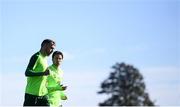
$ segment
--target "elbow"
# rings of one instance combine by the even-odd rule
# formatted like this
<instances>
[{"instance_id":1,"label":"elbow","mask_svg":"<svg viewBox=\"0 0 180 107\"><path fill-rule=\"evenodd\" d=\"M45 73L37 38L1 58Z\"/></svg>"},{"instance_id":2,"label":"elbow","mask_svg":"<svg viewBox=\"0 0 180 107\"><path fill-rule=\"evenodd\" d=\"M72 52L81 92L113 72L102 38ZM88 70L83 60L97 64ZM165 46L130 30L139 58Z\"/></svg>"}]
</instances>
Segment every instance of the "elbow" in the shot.
<instances>
[{"instance_id":1,"label":"elbow","mask_svg":"<svg viewBox=\"0 0 180 107\"><path fill-rule=\"evenodd\" d=\"M25 76L29 77L27 76L29 76L27 69L25 72Z\"/></svg>"},{"instance_id":2,"label":"elbow","mask_svg":"<svg viewBox=\"0 0 180 107\"><path fill-rule=\"evenodd\" d=\"M28 72L25 72L25 76L28 76L27 73Z\"/></svg>"}]
</instances>

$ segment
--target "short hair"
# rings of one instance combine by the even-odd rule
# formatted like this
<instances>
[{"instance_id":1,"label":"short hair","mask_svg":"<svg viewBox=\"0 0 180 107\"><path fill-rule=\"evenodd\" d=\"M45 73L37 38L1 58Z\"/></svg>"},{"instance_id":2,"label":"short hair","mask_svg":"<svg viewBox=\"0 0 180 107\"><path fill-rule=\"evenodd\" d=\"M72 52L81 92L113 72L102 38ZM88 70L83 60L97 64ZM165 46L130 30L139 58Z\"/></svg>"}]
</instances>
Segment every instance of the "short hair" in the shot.
<instances>
[{"instance_id":1,"label":"short hair","mask_svg":"<svg viewBox=\"0 0 180 107\"><path fill-rule=\"evenodd\" d=\"M55 51L52 55L52 58L54 58L54 56L58 54L62 56L62 60L63 58L63 53L59 51Z\"/></svg>"},{"instance_id":2,"label":"short hair","mask_svg":"<svg viewBox=\"0 0 180 107\"><path fill-rule=\"evenodd\" d=\"M41 43L41 47L42 47L46 44L53 43L55 46L55 42L53 40L49 39L47 39L43 40L43 42Z\"/></svg>"}]
</instances>

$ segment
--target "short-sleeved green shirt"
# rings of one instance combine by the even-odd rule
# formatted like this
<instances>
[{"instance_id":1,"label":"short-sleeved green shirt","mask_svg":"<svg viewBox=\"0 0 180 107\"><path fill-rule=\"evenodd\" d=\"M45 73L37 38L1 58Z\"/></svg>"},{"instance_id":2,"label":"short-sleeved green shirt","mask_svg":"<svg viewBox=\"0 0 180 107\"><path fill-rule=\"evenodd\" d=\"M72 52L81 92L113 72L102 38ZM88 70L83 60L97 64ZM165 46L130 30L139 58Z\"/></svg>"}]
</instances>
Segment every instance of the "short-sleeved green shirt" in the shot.
<instances>
[{"instance_id":1,"label":"short-sleeved green shirt","mask_svg":"<svg viewBox=\"0 0 180 107\"><path fill-rule=\"evenodd\" d=\"M52 64L52 65L48 67L50 71L50 75L48 75L47 82L48 86L47 84L48 89L51 88L55 88L59 87L62 81L62 79L63 71L55 66L55 65ZM48 98L50 105L50 106L57 107L60 105L61 97L66 95L63 93L65 92L58 90L54 91L48 92Z\"/></svg>"},{"instance_id":2,"label":"short-sleeved green shirt","mask_svg":"<svg viewBox=\"0 0 180 107\"><path fill-rule=\"evenodd\" d=\"M33 77L27 77L27 81L26 90L25 92L29 94L39 96L43 96L47 94L48 93L46 85L47 77L48 76L35 76ZM44 72L47 68L48 66L47 61L47 57L42 55L40 52L35 53L33 56L32 56L28 65L27 70L31 71L32 72Z\"/></svg>"}]
</instances>

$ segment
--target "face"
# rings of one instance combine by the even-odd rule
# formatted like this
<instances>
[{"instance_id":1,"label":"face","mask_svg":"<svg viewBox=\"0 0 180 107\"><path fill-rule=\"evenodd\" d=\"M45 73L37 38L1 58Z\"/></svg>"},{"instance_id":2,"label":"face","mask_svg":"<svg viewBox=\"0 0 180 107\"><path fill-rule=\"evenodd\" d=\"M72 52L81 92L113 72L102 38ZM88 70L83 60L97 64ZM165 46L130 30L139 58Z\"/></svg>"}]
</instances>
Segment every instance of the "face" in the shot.
<instances>
[{"instance_id":1,"label":"face","mask_svg":"<svg viewBox=\"0 0 180 107\"><path fill-rule=\"evenodd\" d=\"M55 47L55 44L51 43L47 44L46 43L46 47L45 51L47 56L49 56L53 51Z\"/></svg>"},{"instance_id":2,"label":"face","mask_svg":"<svg viewBox=\"0 0 180 107\"><path fill-rule=\"evenodd\" d=\"M52 61L53 59L53 64L56 64L54 65L59 66L61 63L63 59L61 55L60 54L56 54L53 58Z\"/></svg>"}]
</instances>

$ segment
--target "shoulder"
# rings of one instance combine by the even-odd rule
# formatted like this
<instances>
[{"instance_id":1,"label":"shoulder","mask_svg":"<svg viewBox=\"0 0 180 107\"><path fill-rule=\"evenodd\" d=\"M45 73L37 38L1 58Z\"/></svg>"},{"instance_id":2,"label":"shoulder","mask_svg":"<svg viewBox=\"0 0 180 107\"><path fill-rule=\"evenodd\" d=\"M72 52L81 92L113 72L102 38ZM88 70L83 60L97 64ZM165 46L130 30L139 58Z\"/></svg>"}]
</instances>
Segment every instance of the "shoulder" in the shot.
<instances>
[{"instance_id":1,"label":"shoulder","mask_svg":"<svg viewBox=\"0 0 180 107\"><path fill-rule=\"evenodd\" d=\"M47 67L49 68L48 69L52 70L53 68L53 66L51 65Z\"/></svg>"},{"instance_id":2,"label":"shoulder","mask_svg":"<svg viewBox=\"0 0 180 107\"><path fill-rule=\"evenodd\" d=\"M49 66L48 67L48 68L50 72L50 74L53 74L54 70L53 66L51 65Z\"/></svg>"},{"instance_id":3,"label":"shoulder","mask_svg":"<svg viewBox=\"0 0 180 107\"><path fill-rule=\"evenodd\" d=\"M37 52L30 57L38 57L40 54L41 53Z\"/></svg>"},{"instance_id":4,"label":"shoulder","mask_svg":"<svg viewBox=\"0 0 180 107\"><path fill-rule=\"evenodd\" d=\"M58 72L61 73L65 72L60 68L58 68Z\"/></svg>"},{"instance_id":5,"label":"shoulder","mask_svg":"<svg viewBox=\"0 0 180 107\"><path fill-rule=\"evenodd\" d=\"M39 57L40 53L38 52L37 52L31 56L31 60L35 60Z\"/></svg>"}]
</instances>

